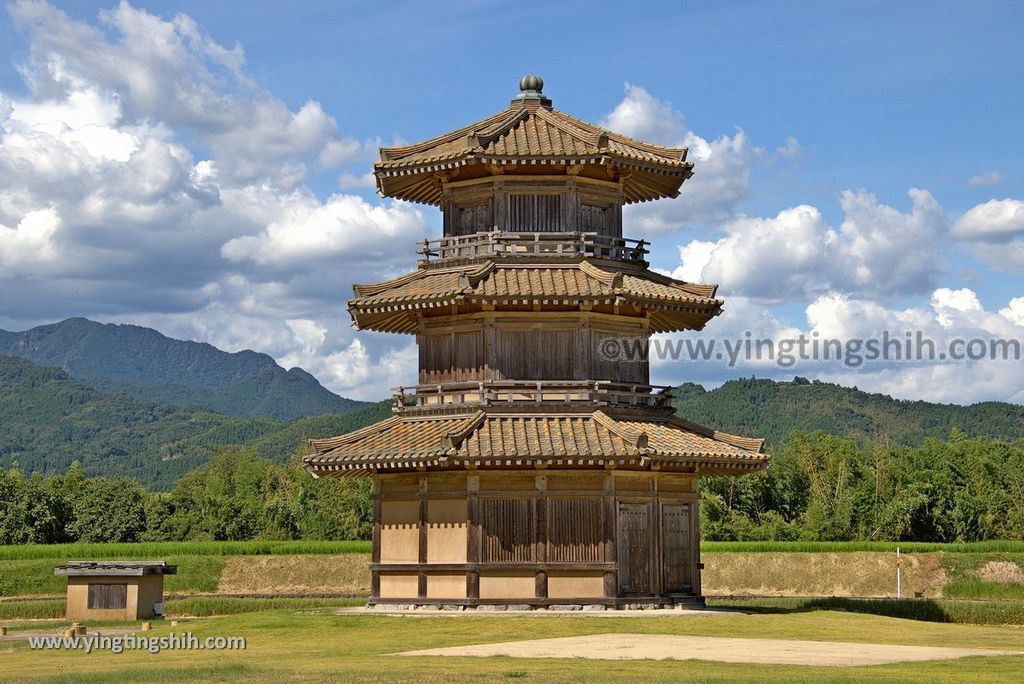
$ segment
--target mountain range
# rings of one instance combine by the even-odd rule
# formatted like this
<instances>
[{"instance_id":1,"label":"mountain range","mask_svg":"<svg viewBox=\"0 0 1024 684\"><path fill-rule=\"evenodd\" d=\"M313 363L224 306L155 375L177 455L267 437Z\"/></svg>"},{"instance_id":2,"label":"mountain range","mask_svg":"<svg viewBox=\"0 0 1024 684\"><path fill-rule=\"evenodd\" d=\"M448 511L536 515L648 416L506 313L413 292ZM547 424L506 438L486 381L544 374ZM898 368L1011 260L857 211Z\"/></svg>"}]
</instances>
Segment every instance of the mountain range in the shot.
<instances>
[{"instance_id":1,"label":"mountain range","mask_svg":"<svg viewBox=\"0 0 1024 684\"><path fill-rule=\"evenodd\" d=\"M284 369L268 355L247 350L234 353L224 352L209 344L171 339L152 329L133 325L104 324L81 318L72 318L61 322L37 327L20 333L0 331L0 354L22 357L38 365L59 368L78 381L99 391L124 393L138 400L178 406L202 407L221 414L237 417L269 417L282 420L344 412L366 404L341 397L327 390L311 375L300 368Z\"/></svg>"},{"instance_id":2,"label":"mountain range","mask_svg":"<svg viewBox=\"0 0 1024 684\"><path fill-rule=\"evenodd\" d=\"M20 333L0 332L0 468L18 467L25 472L60 473L77 459L91 475L128 475L155 489L169 489L183 474L207 462L221 446L247 446L278 462L291 458L307 438L332 436L358 429L391 415L389 402L359 403L333 394L302 369L285 370L266 355L248 351L229 354L209 345L170 339L151 329L127 325L106 325L78 318ZM794 430L820 431L866 440L913 446L928 437L947 437L954 428L968 435L1011 440L1024 439L1024 406L994 401L966 406L899 400L833 384L797 378L788 382L759 379L734 379L711 391L690 382L675 389L673 404L678 414L695 422L733 433L767 438L769 451L782 445Z\"/></svg>"},{"instance_id":3,"label":"mountain range","mask_svg":"<svg viewBox=\"0 0 1024 684\"><path fill-rule=\"evenodd\" d=\"M120 393L105 393L79 382L60 369L41 367L18 357L0 356L0 468L17 467L25 472L60 473L77 459L90 475L124 475L134 477L152 489L170 489L183 474L209 461L220 446L249 446L267 458L285 462L308 438L333 436L369 425L390 415L390 402L367 404L343 413L314 416L285 421L267 417L232 417L195 407L184 407L141 401Z\"/></svg>"},{"instance_id":4,"label":"mountain range","mask_svg":"<svg viewBox=\"0 0 1024 684\"><path fill-rule=\"evenodd\" d=\"M1024 437L1024 406L1002 402L985 402L966 406L894 399L888 395L863 392L858 389L796 377L790 382L781 382L765 379L741 379L729 381L709 392L699 384L688 383L674 389L673 404L678 414L692 421L736 434L765 437L768 449L779 446L795 430L811 431L820 430L831 434L908 446L918 445L926 437L947 438L955 427L969 437L989 437L1013 441Z\"/></svg>"}]
</instances>

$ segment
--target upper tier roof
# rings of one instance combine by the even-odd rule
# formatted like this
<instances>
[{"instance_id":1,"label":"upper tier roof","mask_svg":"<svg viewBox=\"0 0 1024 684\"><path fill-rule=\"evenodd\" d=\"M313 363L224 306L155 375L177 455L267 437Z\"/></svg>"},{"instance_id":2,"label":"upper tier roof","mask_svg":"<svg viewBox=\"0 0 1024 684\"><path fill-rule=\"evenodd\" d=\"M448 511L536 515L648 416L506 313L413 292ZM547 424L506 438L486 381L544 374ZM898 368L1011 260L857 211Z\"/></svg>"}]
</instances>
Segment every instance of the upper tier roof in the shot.
<instances>
[{"instance_id":1,"label":"upper tier roof","mask_svg":"<svg viewBox=\"0 0 1024 684\"><path fill-rule=\"evenodd\" d=\"M443 198L439 173L474 164L489 164L499 166L552 166L599 165L617 171L627 203L677 196L679 187L692 173L693 164L686 161L687 149L667 147L636 140L582 121L552 108L551 102L537 90L525 89L508 108L490 117L418 144L380 149L381 161L373 165L379 191L384 195L438 206Z\"/></svg>"}]
</instances>

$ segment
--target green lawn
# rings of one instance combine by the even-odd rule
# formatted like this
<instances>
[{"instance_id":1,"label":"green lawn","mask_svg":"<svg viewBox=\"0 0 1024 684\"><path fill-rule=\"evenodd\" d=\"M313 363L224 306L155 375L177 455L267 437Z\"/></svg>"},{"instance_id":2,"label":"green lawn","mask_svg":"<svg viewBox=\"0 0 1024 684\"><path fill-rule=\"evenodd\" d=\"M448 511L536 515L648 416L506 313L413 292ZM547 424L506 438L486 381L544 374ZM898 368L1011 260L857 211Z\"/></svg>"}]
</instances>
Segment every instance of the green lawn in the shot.
<instances>
[{"instance_id":1,"label":"green lawn","mask_svg":"<svg viewBox=\"0 0 1024 684\"><path fill-rule=\"evenodd\" d=\"M396 681L481 682L515 680L570 682L785 681L903 681L935 683L949 681L1020 681L1024 656L985 657L850 668L733 664L698 661L590 661L578 659L442 658L407 658L388 655L398 651L513 640L616 632L774 638L1024 650L1024 631L1018 628L912 622L893 618L827 611L718 617L650 618L567 616L550 617L466 616L439 617L343 615L276 610L181 623L176 630L188 629L198 636L244 636L249 643L246 651L169 651L154 655L140 652L32 652L24 643L0 645L0 680L14 682L186 681L192 683L232 681L317 682L367 682ZM166 634L171 626L163 624L151 634Z\"/></svg>"}]
</instances>

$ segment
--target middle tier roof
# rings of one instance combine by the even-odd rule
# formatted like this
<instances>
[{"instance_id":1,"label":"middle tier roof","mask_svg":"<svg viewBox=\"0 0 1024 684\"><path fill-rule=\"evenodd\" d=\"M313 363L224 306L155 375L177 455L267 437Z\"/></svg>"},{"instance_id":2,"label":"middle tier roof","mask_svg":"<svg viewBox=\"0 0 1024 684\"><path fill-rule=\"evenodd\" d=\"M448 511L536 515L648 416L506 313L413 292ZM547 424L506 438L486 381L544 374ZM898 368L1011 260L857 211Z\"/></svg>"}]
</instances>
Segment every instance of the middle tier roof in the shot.
<instances>
[{"instance_id":1,"label":"middle tier roof","mask_svg":"<svg viewBox=\"0 0 1024 684\"><path fill-rule=\"evenodd\" d=\"M454 307L468 310L489 305L495 309L539 306L559 310L570 308L598 310L602 307L629 307L638 315L647 314L652 333L690 329L699 330L712 318L720 313L723 302L715 297L717 286L687 283L633 265L607 261L584 259L567 263L504 263L492 260L445 268L424 268L382 283L353 286L355 297L349 301L349 310L356 328L388 332L415 333L422 315L432 313L451 313Z\"/></svg>"}]
</instances>

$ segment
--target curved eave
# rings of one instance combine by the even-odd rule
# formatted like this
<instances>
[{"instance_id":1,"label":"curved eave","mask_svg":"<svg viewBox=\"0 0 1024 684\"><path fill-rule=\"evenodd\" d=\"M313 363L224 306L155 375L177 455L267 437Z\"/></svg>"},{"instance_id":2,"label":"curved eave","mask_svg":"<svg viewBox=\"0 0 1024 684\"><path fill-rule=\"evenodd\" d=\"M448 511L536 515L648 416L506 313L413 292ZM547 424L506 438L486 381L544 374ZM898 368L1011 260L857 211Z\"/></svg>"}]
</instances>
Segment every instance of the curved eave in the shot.
<instances>
[{"instance_id":1,"label":"curved eave","mask_svg":"<svg viewBox=\"0 0 1024 684\"><path fill-rule=\"evenodd\" d=\"M373 166L380 195L412 202L440 206L443 196L441 174L463 166L485 163L500 167L533 166L541 165L554 166L587 165L611 166L617 170L628 172L628 176L622 181L625 204L677 197L682 183L692 175L693 163L682 161L658 163L645 159L609 153L583 156L563 155L522 157L466 153L450 157L412 162L379 162Z\"/></svg>"},{"instance_id":2,"label":"curved eave","mask_svg":"<svg viewBox=\"0 0 1024 684\"><path fill-rule=\"evenodd\" d=\"M661 301L645 298L634 298L626 296L595 298L563 299L551 297L504 297L461 296L436 300L427 300L397 304L378 304L363 306L350 304L349 312L356 329L405 334L416 334L421 316L432 313L452 313L459 305L472 305L479 308L485 304L494 305L500 313L500 307L532 307L534 303L556 307L576 307L582 311L581 304L610 306L624 303L648 312L652 333L663 333L703 329L707 322L721 313L721 302L717 300L713 305L697 306L683 302Z\"/></svg>"},{"instance_id":3,"label":"curved eave","mask_svg":"<svg viewBox=\"0 0 1024 684\"><path fill-rule=\"evenodd\" d=\"M768 467L769 458L739 463L722 459L676 457L668 458L644 456L628 457L574 458L512 458L475 460L457 459L446 457L416 457L395 461L380 462L369 459L340 463L305 463L305 469L316 477L326 476L345 477L411 472L460 470L465 468L498 470L514 468L549 468L584 469L618 467L631 470L658 470L667 465L680 471L703 475L740 475L765 471Z\"/></svg>"}]
</instances>

